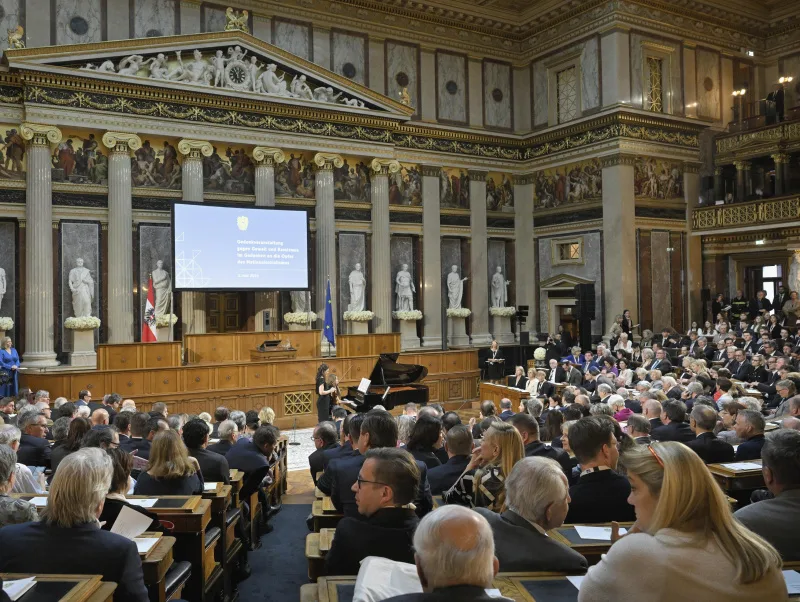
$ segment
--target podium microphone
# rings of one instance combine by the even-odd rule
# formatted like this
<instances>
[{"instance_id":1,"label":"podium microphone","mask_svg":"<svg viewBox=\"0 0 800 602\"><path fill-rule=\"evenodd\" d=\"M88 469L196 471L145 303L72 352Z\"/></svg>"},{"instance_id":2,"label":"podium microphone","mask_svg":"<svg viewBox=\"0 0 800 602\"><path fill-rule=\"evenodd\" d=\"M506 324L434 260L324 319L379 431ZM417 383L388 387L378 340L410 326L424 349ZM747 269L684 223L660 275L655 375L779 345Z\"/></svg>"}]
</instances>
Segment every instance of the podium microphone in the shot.
<instances>
[{"instance_id":1,"label":"podium microphone","mask_svg":"<svg viewBox=\"0 0 800 602\"><path fill-rule=\"evenodd\" d=\"M297 420L295 417L294 422L292 434L292 441L291 441L287 444L291 446L297 446L302 444L296 440L296 436Z\"/></svg>"}]
</instances>

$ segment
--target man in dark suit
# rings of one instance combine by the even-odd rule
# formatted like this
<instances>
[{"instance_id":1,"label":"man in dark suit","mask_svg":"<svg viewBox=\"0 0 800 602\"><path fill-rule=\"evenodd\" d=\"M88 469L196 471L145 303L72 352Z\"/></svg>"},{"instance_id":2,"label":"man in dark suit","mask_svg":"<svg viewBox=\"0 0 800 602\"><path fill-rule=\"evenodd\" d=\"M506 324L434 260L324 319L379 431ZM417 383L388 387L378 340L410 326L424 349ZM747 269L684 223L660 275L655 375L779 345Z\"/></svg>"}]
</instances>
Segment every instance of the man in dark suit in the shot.
<instances>
[{"instance_id":1,"label":"man in dark suit","mask_svg":"<svg viewBox=\"0 0 800 602\"><path fill-rule=\"evenodd\" d=\"M667 358L666 352L662 349L658 349L655 354L655 358L648 368L648 370L660 370L662 374L667 374L672 372L672 366L670 362Z\"/></svg>"},{"instance_id":2,"label":"man in dark suit","mask_svg":"<svg viewBox=\"0 0 800 602\"><path fill-rule=\"evenodd\" d=\"M112 393L103 397L102 403L92 402L88 404L91 414L97 409L104 409L108 413L109 419L109 424L113 424L115 418L122 402L122 396L116 393Z\"/></svg>"},{"instance_id":3,"label":"man in dark suit","mask_svg":"<svg viewBox=\"0 0 800 602\"><path fill-rule=\"evenodd\" d=\"M663 405L660 417L663 426L656 428L651 431L651 437L657 441L679 441L685 443L693 440L695 436L688 424L685 422L686 416L686 406L681 400L669 400Z\"/></svg>"},{"instance_id":4,"label":"man in dark suit","mask_svg":"<svg viewBox=\"0 0 800 602\"><path fill-rule=\"evenodd\" d=\"M775 83L773 86L773 90L766 96L767 104L767 124L769 125L782 122L784 119L785 95L782 83Z\"/></svg>"},{"instance_id":5,"label":"man in dark suit","mask_svg":"<svg viewBox=\"0 0 800 602\"><path fill-rule=\"evenodd\" d=\"M598 415L581 418L571 426L568 433L569 443L582 469L578 482L569 489L571 503L565 522L570 524L593 523L605 523L613 521L635 521L634 508L627 502L631 489L628 479L616 472L619 455L615 434L615 422L610 417Z\"/></svg>"},{"instance_id":6,"label":"man in dark suit","mask_svg":"<svg viewBox=\"0 0 800 602\"><path fill-rule=\"evenodd\" d=\"M512 408L512 403L510 399L504 398L500 401L501 412L498 417L505 422L512 418L515 414Z\"/></svg>"},{"instance_id":7,"label":"man in dark suit","mask_svg":"<svg viewBox=\"0 0 800 602\"><path fill-rule=\"evenodd\" d=\"M743 339L742 350L745 356L750 356L754 355L757 351L758 346L751 332L745 331L743 334Z\"/></svg>"},{"instance_id":8,"label":"man in dark suit","mask_svg":"<svg viewBox=\"0 0 800 602\"><path fill-rule=\"evenodd\" d=\"M637 444L644 445L648 445L651 443L650 432L651 428L650 423L645 417L638 415L633 415L628 418L625 430L636 442Z\"/></svg>"},{"instance_id":9,"label":"man in dark suit","mask_svg":"<svg viewBox=\"0 0 800 602\"><path fill-rule=\"evenodd\" d=\"M658 400L654 399L648 399L643 402L643 416L649 420L651 427L650 432L662 426L663 426L660 416L661 416L662 406Z\"/></svg>"},{"instance_id":10,"label":"man in dark suit","mask_svg":"<svg viewBox=\"0 0 800 602\"><path fill-rule=\"evenodd\" d=\"M682 392L675 379L671 376L664 376L661 378L664 388L664 393L667 395L668 399L681 400Z\"/></svg>"},{"instance_id":11,"label":"man in dark suit","mask_svg":"<svg viewBox=\"0 0 800 602\"><path fill-rule=\"evenodd\" d=\"M135 414L131 419L131 438L119 447L128 453L135 453L137 457L145 460L149 459L151 444L153 438L160 428L159 423L164 421L156 418L151 418L148 413L140 412Z\"/></svg>"},{"instance_id":12,"label":"man in dark suit","mask_svg":"<svg viewBox=\"0 0 800 602\"><path fill-rule=\"evenodd\" d=\"M537 420L528 414L517 414L510 421L520 434L523 442L526 457L534 457L538 456L545 457L555 460L560 466L566 477L571 476L571 469L572 467L569 456L563 449L554 448L546 445L539 440L539 424Z\"/></svg>"},{"instance_id":13,"label":"man in dark suit","mask_svg":"<svg viewBox=\"0 0 800 602\"><path fill-rule=\"evenodd\" d=\"M470 461L473 448L473 438L468 426L463 424L454 426L448 430L445 439L445 446L449 459L441 465L430 469L428 473L428 478L432 495L439 495L453 486L464 472Z\"/></svg>"},{"instance_id":14,"label":"man in dark suit","mask_svg":"<svg viewBox=\"0 0 800 602\"><path fill-rule=\"evenodd\" d=\"M245 477L270 465L270 458L272 458L279 433L276 428L270 425L258 427L251 440L242 438L229 450L225 457L231 469L239 470L245 473Z\"/></svg>"},{"instance_id":15,"label":"man in dark suit","mask_svg":"<svg viewBox=\"0 0 800 602\"><path fill-rule=\"evenodd\" d=\"M690 448L707 464L729 462L734 461L735 453L732 445L716 437L713 431L716 426L718 417L716 411L711 407L699 405L694 407L690 415L690 428L696 433L696 438L685 443Z\"/></svg>"},{"instance_id":16,"label":"man in dark suit","mask_svg":"<svg viewBox=\"0 0 800 602\"><path fill-rule=\"evenodd\" d=\"M360 432L357 444L358 453L351 456L332 460L319 480L317 486L323 494L330 496L335 507L346 516L357 518L364 518L358 513L353 486L364 462L367 449L389 447L393 448L397 446L397 423L389 412L372 410L366 415L360 426ZM424 463L417 461L420 471L420 485L414 502L418 516L423 516L432 509L433 503L427 476L427 469Z\"/></svg>"},{"instance_id":17,"label":"man in dark suit","mask_svg":"<svg viewBox=\"0 0 800 602\"><path fill-rule=\"evenodd\" d=\"M761 451L764 445L765 441L764 431L765 427L765 422L763 417L759 412L752 410L740 410L737 414L734 425L734 429L738 437L743 440L736 450L735 461L741 461L759 459L761 458Z\"/></svg>"},{"instance_id":18,"label":"man in dark suit","mask_svg":"<svg viewBox=\"0 0 800 602\"><path fill-rule=\"evenodd\" d=\"M322 422L314 428L313 437L314 444L316 449L308 458L312 480L316 486L317 474L324 470L323 461L323 455L325 451L334 449L339 447L337 440L335 425L331 422Z\"/></svg>"},{"instance_id":19,"label":"man in dark suit","mask_svg":"<svg viewBox=\"0 0 800 602\"><path fill-rule=\"evenodd\" d=\"M732 379L744 382L748 382L750 381L754 371L752 364L746 359L745 352L742 350L736 350L734 357L738 365L736 369L732 374Z\"/></svg>"},{"instance_id":20,"label":"man in dark suit","mask_svg":"<svg viewBox=\"0 0 800 602\"><path fill-rule=\"evenodd\" d=\"M360 434L360 430L365 414L358 414L350 414L344 419L340 436L341 446L323 451L323 470L327 468L328 464L335 458L352 456L359 452L355 449L353 443L358 441Z\"/></svg>"},{"instance_id":21,"label":"man in dark suit","mask_svg":"<svg viewBox=\"0 0 800 602\"><path fill-rule=\"evenodd\" d=\"M22 434L17 452L17 462L28 466L49 467L51 450L50 445L46 438L47 426L47 420L43 413L36 410L30 411L23 410L18 416L17 425Z\"/></svg>"},{"instance_id":22,"label":"man in dark suit","mask_svg":"<svg viewBox=\"0 0 800 602\"><path fill-rule=\"evenodd\" d=\"M329 575L358 575L361 561L368 556L377 556L400 562L410 563L414 560L413 534L419 522L414 510L408 507L415 497L419 486L420 472L416 462L409 452L400 448L377 448L368 450L353 487L358 513L366 519L345 517L338 523L331 547L325 558L325 572Z\"/></svg>"},{"instance_id":23,"label":"man in dark suit","mask_svg":"<svg viewBox=\"0 0 800 602\"><path fill-rule=\"evenodd\" d=\"M770 301L766 296L766 290L759 290L756 294L756 298L750 302L749 307L750 318L753 319L757 316L769 317L767 316L772 309L772 305Z\"/></svg>"},{"instance_id":24,"label":"man in dark suit","mask_svg":"<svg viewBox=\"0 0 800 602\"><path fill-rule=\"evenodd\" d=\"M215 453L225 456L235 444L238 438L238 427L235 422L228 419L219 424L217 431L217 435L219 439L217 443L209 445L207 449Z\"/></svg>"},{"instance_id":25,"label":"man in dark suit","mask_svg":"<svg viewBox=\"0 0 800 602\"><path fill-rule=\"evenodd\" d=\"M698 359L703 359L710 363L713 357L713 350L708 344L708 340L704 337L699 337L693 351L693 356Z\"/></svg>"},{"instance_id":26,"label":"man in dark suit","mask_svg":"<svg viewBox=\"0 0 800 602\"><path fill-rule=\"evenodd\" d=\"M569 385L576 386L580 386L583 379L583 375L580 369L569 359L562 360L562 365L566 375L566 380Z\"/></svg>"},{"instance_id":27,"label":"man in dark suit","mask_svg":"<svg viewBox=\"0 0 800 602\"><path fill-rule=\"evenodd\" d=\"M593 351L587 351L584 355L584 361L582 364L582 371L584 374L588 373L591 368L597 368L599 373L600 367L599 362L594 356Z\"/></svg>"},{"instance_id":28,"label":"man in dark suit","mask_svg":"<svg viewBox=\"0 0 800 602\"><path fill-rule=\"evenodd\" d=\"M653 342L661 348L673 347L677 347L679 345L681 336L676 333L674 333L669 329L664 329L660 337L655 337Z\"/></svg>"},{"instance_id":29,"label":"man in dark suit","mask_svg":"<svg viewBox=\"0 0 800 602\"><path fill-rule=\"evenodd\" d=\"M220 438L218 433L221 423L229 418L229 409L223 406L221 406L216 408L214 412L214 422L212 425L212 429L211 438Z\"/></svg>"},{"instance_id":30,"label":"man in dark suit","mask_svg":"<svg viewBox=\"0 0 800 602\"><path fill-rule=\"evenodd\" d=\"M777 313L782 310L784 304L790 299L790 295L782 284L781 286L779 286L773 303L773 307Z\"/></svg>"},{"instance_id":31,"label":"man in dark suit","mask_svg":"<svg viewBox=\"0 0 800 602\"><path fill-rule=\"evenodd\" d=\"M547 381L553 384L566 382L566 373L563 368L559 365L558 360L552 358L549 362L550 367L547 373Z\"/></svg>"},{"instance_id":32,"label":"man in dark suit","mask_svg":"<svg viewBox=\"0 0 800 602\"><path fill-rule=\"evenodd\" d=\"M561 527L569 509L569 485L566 477L557 463L547 458L529 456L517 462L505 482L506 506L510 508L499 514L484 508L475 509L491 524L495 543L495 555L499 562L499 572L553 571L558 572L582 572L589 565L582 555L563 544L547 536L546 532Z\"/></svg>"},{"instance_id":33,"label":"man in dark suit","mask_svg":"<svg viewBox=\"0 0 800 602\"><path fill-rule=\"evenodd\" d=\"M200 418L189 420L183 427L182 436L190 456L194 457L199 463L204 482L222 482L230 485L230 468L225 456L207 449L209 434L207 424Z\"/></svg>"}]
</instances>

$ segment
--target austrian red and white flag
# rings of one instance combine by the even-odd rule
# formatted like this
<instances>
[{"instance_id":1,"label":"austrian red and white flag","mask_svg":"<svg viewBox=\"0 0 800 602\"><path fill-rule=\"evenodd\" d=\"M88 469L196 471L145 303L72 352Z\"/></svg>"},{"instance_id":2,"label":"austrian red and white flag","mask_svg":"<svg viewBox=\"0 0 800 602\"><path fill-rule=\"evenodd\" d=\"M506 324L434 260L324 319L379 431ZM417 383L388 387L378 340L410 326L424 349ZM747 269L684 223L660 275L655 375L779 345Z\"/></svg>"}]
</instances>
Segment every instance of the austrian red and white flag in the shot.
<instances>
[{"instance_id":1,"label":"austrian red and white flag","mask_svg":"<svg viewBox=\"0 0 800 602\"><path fill-rule=\"evenodd\" d=\"M150 277L148 283L148 291L145 311L142 326L142 331L141 342L156 342L157 340L156 320L154 304L154 297L152 276Z\"/></svg>"}]
</instances>

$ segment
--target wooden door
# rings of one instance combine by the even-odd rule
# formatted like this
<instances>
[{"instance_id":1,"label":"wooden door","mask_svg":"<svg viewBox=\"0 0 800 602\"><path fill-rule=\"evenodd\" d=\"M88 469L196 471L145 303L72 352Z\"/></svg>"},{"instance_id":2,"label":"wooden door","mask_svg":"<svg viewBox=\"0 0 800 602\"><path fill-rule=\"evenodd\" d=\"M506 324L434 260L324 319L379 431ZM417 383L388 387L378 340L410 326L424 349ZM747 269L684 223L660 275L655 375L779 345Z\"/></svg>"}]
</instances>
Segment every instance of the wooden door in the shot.
<instances>
[{"instance_id":1,"label":"wooden door","mask_svg":"<svg viewBox=\"0 0 800 602\"><path fill-rule=\"evenodd\" d=\"M240 293L209 293L207 296L207 309L206 313L207 317L206 332L213 333L235 332L240 330L240 303L241 305Z\"/></svg>"}]
</instances>

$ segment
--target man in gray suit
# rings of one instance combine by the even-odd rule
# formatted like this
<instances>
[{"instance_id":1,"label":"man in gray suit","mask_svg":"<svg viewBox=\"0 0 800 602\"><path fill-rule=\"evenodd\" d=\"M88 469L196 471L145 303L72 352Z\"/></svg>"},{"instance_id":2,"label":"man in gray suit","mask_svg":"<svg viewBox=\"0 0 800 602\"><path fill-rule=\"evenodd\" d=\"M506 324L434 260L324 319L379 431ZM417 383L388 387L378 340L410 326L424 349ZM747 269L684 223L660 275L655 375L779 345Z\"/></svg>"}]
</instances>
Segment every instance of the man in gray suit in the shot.
<instances>
[{"instance_id":1,"label":"man in gray suit","mask_svg":"<svg viewBox=\"0 0 800 602\"><path fill-rule=\"evenodd\" d=\"M778 550L784 562L796 561L800 560L800 459L800 431L782 429L768 435L761 451L764 481L774 498L756 502L737 511L734 516L745 526L765 539Z\"/></svg>"},{"instance_id":2,"label":"man in gray suit","mask_svg":"<svg viewBox=\"0 0 800 602\"><path fill-rule=\"evenodd\" d=\"M561 361L567 375L567 381L569 385L576 386L581 386L583 379L583 375L578 366L570 361L570 360L566 358Z\"/></svg>"},{"instance_id":3,"label":"man in gray suit","mask_svg":"<svg viewBox=\"0 0 800 602\"><path fill-rule=\"evenodd\" d=\"M525 458L516 463L505 483L507 510L500 515L483 508L476 509L489 523L494 534L495 550L501 572L518 572L541 571L570 572L587 570L588 562L582 555L546 535L547 531L561 526L567 514L569 503L569 485L561 467L556 461L545 457L536 456Z\"/></svg>"}]
</instances>

